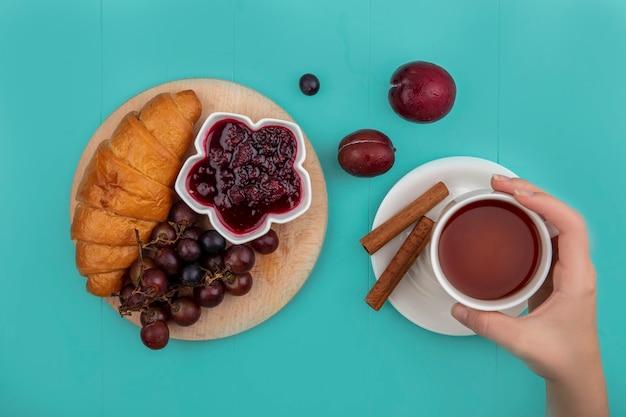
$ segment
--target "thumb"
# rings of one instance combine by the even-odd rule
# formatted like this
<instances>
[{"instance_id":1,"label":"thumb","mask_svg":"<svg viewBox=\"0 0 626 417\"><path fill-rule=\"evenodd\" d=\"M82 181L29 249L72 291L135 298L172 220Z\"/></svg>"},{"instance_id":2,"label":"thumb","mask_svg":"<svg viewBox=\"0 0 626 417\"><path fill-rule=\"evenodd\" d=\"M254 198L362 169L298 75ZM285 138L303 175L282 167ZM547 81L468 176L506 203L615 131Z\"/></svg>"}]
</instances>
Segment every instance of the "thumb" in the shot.
<instances>
[{"instance_id":1,"label":"thumb","mask_svg":"<svg viewBox=\"0 0 626 417\"><path fill-rule=\"evenodd\" d=\"M482 311L473 309L461 304L457 303L452 307L451 313L454 318L477 334L494 342L509 350L514 348L515 341L520 334L519 323L516 319L500 312L494 311Z\"/></svg>"}]
</instances>

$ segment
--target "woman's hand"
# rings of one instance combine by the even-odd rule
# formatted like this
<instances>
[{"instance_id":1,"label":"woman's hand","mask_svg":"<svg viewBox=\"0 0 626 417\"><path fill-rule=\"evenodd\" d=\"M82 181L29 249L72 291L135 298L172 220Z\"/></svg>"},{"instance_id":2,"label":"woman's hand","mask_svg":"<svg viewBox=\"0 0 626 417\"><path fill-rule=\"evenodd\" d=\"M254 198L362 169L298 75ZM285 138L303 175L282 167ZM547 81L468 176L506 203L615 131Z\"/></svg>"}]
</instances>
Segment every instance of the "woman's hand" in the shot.
<instances>
[{"instance_id":1,"label":"woman's hand","mask_svg":"<svg viewBox=\"0 0 626 417\"><path fill-rule=\"evenodd\" d=\"M514 318L498 312L477 311L456 303L451 312L455 318L478 334L495 342L525 362L530 369L546 380L548 411L555 416L608 416L605 381L601 363L597 326L596 299L596 271L590 258L588 238L585 222L582 216L564 203L524 180L495 175L491 181L494 190L512 194L521 204L542 216L560 231L556 240L553 267L544 287L529 301L529 315Z\"/></svg>"}]
</instances>

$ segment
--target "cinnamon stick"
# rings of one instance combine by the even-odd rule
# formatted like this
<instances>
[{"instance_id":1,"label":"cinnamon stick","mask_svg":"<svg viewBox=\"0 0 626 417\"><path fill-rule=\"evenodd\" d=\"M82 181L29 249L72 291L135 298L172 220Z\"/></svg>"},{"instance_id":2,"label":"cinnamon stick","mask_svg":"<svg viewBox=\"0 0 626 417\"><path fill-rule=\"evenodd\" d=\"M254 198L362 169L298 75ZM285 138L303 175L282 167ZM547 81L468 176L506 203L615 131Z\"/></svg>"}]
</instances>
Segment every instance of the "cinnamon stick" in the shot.
<instances>
[{"instance_id":1,"label":"cinnamon stick","mask_svg":"<svg viewBox=\"0 0 626 417\"><path fill-rule=\"evenodd\" d=\"M425 247L430 239L431 233L434 223L432 220L424 216L418 221L389 264L374 285L370 290L365 299L366 303L375 310L379 310L418 257Z\"/></svg>"},{"instance_id":2,"label":"cinnamon stick","mask_svg":"<svg viewBox=\"0 0 626 417\"><path fill-rule=\"evenodd\" d=\"M414 200L389 219L363 237L360 241L364 248L370 255L374 253L430 210L438 204L450 194L444 182L439 182Z\"/></svg>"}]
</instances>

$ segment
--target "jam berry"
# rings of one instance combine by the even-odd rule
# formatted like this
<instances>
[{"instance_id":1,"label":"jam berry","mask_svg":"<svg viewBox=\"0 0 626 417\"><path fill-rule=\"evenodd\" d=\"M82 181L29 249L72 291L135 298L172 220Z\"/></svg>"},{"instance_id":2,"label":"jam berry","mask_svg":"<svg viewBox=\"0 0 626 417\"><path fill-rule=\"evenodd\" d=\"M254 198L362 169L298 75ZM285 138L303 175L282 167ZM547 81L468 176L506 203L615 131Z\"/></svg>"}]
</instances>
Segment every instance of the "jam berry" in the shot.
<instances>
[{"instance_id":1,"label":"jam berry","mask_svg":"<svg viewBox=\"0 0 626 417\"><path fill-rule=\"evenodd\" d=\"M299 81L299 86L302 93L308 96L314 95L319 91L320 85L319 79L313 74L308 73L303 75L302 75Z\"/></svg>"},{"instance_id":2,"label":"jam berry","mask_svg":"<svg viewBox=\"0 0 626 417\"><path fill-rule=\"evenodd\" d=\"M187 181L189 192L198 202L215 208L223 223L235 233L243 234L254 230L259 227L270 213L285 213L296 207L301 202L301 180L294 167L297 150L297 142L292 132L281 126L267 126L257 131L250 130L245 124L233 119L219 121L208 133L204 145L207 149L207 157L199 161L190 171Z\"/></svg>"}]
</instances>

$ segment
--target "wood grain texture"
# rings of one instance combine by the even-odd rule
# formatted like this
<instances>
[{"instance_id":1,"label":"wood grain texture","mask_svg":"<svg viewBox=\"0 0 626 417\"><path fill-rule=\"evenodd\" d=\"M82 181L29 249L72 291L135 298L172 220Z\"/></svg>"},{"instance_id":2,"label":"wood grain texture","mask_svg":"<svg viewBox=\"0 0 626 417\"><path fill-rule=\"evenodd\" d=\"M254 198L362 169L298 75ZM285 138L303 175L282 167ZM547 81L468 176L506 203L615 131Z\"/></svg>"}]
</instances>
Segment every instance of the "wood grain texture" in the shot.
<instances>
[{"instance_id":1,"label":"wood grain texture","mask_svg":"<svg viewBox=\"0 0 626 417\"><path fill-rule=\"evenodd\" d=\"M328 215L327 193L323 172L316 154L305 133L306 155L305 167L311 176L312 190L312 202L308 212L288 224L271 226L279 234L280 244L276 252L269 255L259 255L252 271L254 282L252 290L243 297L226 296L220 306L210 309L204 309L200 321L188 328L170 324L170 338L186 340L204 340L222 338L247 330L267 320L285 306L295 295L307 280L319 256L325 235ZM128 112L140 110L145 103L157 94L193 88L203 105L203 112L195 128L196 133L208 115L216 111L226 111L246 115L254 121L267 117L293 121L287 112L267 97L247 87L228 81L213 79L184 79L155 86L131 98L113 112L98 128L88 143L78 164L73 181L70 205L70 215L72 219L76 204L75 195L84 171L99 143L109 138L121 120ZM119 304L115 297L104 298L116 310ZM139 326L138 313L127 318Z\"/></svg>"}]
</instances>

